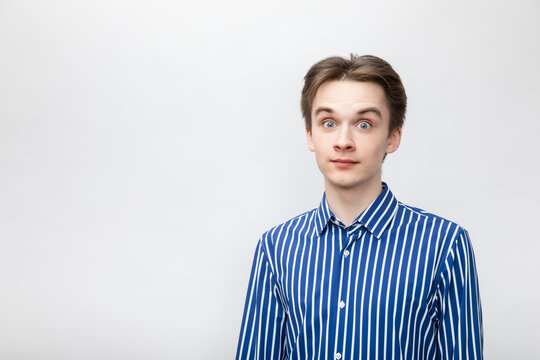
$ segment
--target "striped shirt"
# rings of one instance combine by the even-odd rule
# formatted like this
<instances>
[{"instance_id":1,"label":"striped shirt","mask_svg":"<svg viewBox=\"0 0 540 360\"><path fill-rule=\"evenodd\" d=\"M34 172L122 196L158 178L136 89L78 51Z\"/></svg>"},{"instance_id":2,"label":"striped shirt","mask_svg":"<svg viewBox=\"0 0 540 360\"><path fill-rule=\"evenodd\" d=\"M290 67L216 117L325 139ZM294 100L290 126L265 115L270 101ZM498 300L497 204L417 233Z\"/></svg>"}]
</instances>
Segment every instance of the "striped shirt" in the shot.
<instances>
[{"instance_id":1,"label":"striped shirt","mask_svg":"<svg viewBox=\"0 0 540 360\"><path fill-rule=\"evenodd\" d=\"M481 307L474 255L467 231L453 222L397 201L387 185L383 183L383 192L349 226L345 226L331 211L324 195L319 207L296 217L266 232L259 240L252 267L237 350L237 359L483 359L483 339Z\"/></svg>"}]
</instances>

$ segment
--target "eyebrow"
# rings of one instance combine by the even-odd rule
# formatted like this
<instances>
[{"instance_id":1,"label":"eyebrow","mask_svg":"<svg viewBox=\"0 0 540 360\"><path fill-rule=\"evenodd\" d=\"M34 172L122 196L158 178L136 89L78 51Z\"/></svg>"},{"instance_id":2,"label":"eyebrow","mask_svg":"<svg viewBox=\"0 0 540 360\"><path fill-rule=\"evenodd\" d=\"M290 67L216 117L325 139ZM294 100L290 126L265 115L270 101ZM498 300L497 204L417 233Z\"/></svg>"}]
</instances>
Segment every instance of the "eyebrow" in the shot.
<instances>
[{"instance_id":1,"label":"eyebrow","mask_svg":"<svg viewBox=\"0 0 540 360\"><path fill-rule=\"evenodd\" d=\"M373 112L380 118L382 118L382 114L378 107L368 107L363 109L362 109L357 112L358 115L362 115L369 112ZM328 112L326 113L332 114L334 113L333 109L328 107L318 107L315 111L315 116L316 116L323 112Z\"/></svg>"}]
</instances>

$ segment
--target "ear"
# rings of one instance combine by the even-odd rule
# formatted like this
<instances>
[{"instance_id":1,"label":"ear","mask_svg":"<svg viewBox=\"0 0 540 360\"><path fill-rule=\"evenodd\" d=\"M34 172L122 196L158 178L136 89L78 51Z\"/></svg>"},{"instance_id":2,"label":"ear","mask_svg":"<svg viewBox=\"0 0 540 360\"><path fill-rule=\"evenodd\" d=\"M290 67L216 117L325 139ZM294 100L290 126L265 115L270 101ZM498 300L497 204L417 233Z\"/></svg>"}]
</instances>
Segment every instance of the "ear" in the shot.
<instances>
[{"instance_id":1,"label":"ear","mask_svg":"<svg viewBox=\"0 0 540 360\"><path fill-rule=\"evenodd\" d=\"M313 152L315 151L315 148L313 143L312 134L308 127L306 125L305 131L306 129L307 145L309 150Z\"/></svg>"},{"instance_id":2,"label":"ear","mask_svg":"<svg viewBox=\"0 0 540 360\"><path fill-rule=\"evenodd\" d=\"M402 133L402 129L401 128L397 128L392 131L387 140L387 144L386 146L385 153L392 153L396 151L399 147Z\"/></svg>"}]
</instances>

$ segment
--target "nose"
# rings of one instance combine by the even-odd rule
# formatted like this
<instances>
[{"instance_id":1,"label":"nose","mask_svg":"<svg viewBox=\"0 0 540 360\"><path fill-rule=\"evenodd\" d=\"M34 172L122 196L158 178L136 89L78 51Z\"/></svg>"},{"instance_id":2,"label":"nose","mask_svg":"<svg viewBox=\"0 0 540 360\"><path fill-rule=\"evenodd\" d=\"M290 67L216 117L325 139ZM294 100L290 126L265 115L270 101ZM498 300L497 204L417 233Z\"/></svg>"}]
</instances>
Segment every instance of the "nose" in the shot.
<instances>
[{"instance_id":1,"label":"nose","mask_svg":"<svg viewBox=\"0 0 540 360\"><path fill-rule=\"evenodd\" d=\"M355 149L355 145L352 137L351 130L347 128L349 127L343 126L337 134L337 136L335 140L334 149L337 151L351 151Z\"/></svg>"}]
</instances>

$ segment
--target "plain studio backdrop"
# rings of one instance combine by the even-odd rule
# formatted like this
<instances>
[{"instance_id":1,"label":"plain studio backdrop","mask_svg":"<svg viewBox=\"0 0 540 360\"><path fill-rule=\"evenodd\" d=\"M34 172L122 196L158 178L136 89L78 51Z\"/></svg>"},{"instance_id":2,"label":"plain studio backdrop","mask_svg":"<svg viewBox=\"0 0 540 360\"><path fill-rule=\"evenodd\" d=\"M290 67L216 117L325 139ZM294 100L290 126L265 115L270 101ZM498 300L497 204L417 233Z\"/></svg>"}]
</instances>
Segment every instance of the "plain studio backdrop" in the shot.
<instances>
[{"instance_id":1,"label":"plain studio backdrop","mask_svg":"<svg viewBox=\"0 0 540 360\"><path fill-rule=\"evenodd\" d=\"M0 359L232 359L235 353L251 264L258 237L266 230L319 204L324 185L312 154L307 150L299 103L303 76L311 64L329 55L373 54L388 60L401 75L410 100L401 148L386 159L382 174L399 200L452 219L469 230L476 255L484 314L485 352L487 359L539 359L538 334L540 291L538 204L539 200L540 3L536 1L264 1L68 1L0 1Z\"/></svg>"}]
</instances>

